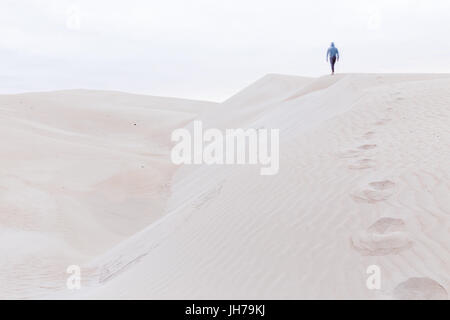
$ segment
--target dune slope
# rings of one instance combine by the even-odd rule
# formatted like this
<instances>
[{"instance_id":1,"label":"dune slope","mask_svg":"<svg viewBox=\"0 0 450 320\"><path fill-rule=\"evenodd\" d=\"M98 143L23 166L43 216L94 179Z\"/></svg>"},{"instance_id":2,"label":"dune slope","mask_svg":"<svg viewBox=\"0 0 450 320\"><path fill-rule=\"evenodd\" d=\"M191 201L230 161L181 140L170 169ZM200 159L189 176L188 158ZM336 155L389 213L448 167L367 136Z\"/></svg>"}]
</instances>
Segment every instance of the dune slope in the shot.
<instances>
[{"instance_id":1,"label":"dune slope","mask_svg":"<svg viewBox=\"0 0 450 320\"><path fill-rule=\"evenodd\" d=\"M260 299L447 299L450 288L450 149L450 75L393 75L349 74L314 79L277 75L269 75L220 105L201 110L192 117L181 117L176 125L191 128L191 119L202 119L207 126L221 128L272 128L280 130L280 172L274 176L259 176L259 166L184 166L167 169L168 155L158 158L163 169L153 166L155 173L167 170L170 181L164 206L151 211L158 215L148 221L140 220L141 230L136 225L112 247L94 252L80 262L83 272L82 290L71 291L56 286L62 282L51 273L39 280L47 289L26 288L29 296L46 298L205 299L227 298ZM140 171L120 170L120 177L98 171L90 177L90 193L104 195L103 201L90 205L102 208L121 198L123 182L138 194L150 177L141 176ZM121 218L106 217L96 222L111 230L129 222L129 217L143 210L124 202ZM368 266L377 265L381 273L381 289L370 291L366 285ZM81 163L71 177L62 166L58 172L73 189L86 187L87 182L76 179L84 167ZM64 158L88 157L86 149L70 155L69 146ZM92 143L109 147L103 132ZM83 219L76 235L84 235L87 222ZM5 267L2 272L10 277L10 288L16 289L13 277ZM101 237L90 233L89 243L99 241ZM107 147L97 153L115 152L115 148ZM86 207L75 207L76 211L85 213ZM22 129L26 122L7 131ZM47 186L55 187L55 182L45 180ZM58 130L74 130L66 125ZM25 167L16 169L23 175ZM129 165L129 158L122 161Z\"/></svg>"},{"instance_id":2,"label":"dune slope","mask_svg":"<svg viewBox=\"0 0 450 320\"><path fill-rule=\"evenodd\" d=\"M73 264L81 264L106 251L123 240L155 221L163 215L169 194L171 177L177 168L169 160L171 131L193 120L207 108L215 108L213 103L134 95L117 92L74 90L68 91L11 95L0 96L0 132L1 136L0 199L0 298L17 298L28 297L65 287L66 267Z\"/></svg>"}]
</instances>

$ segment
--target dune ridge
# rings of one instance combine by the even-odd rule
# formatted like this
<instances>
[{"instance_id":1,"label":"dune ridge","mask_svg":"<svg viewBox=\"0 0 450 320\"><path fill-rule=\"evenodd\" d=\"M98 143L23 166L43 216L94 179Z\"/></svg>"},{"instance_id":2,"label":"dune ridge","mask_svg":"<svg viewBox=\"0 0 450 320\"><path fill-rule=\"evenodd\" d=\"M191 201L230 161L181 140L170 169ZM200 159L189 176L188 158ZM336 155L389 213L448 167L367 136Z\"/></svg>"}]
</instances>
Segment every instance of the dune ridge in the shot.
<instances>
[{"instance_id":1,"label":"dune ridge","mask_svg":"<svg viewBox=\"0 0 450 320\"><path fill-rule=\"evenodd\" d=\"M0 265L0 279L8 284L0 289L0 296L10 298L217 299L447 299L450 288L450 166L450 75L341 74L316 79L270 74L221 104L178 101L171 104L159 99L151 109L151 97L89 92L48 93L35 116L25 106L38 102L39 95L0 97L1 130L14 144L5 142L1 186L11 197L0 201L3 211L0 228L4 229L2 242L20 249L13 253L8 247L9 263ZM272 177L259 176L259 168L252 166L172 166L169 158L171 130L180 127L190 128L194 119L202 120L205 127L226 128L280 128L280 173ZM65 264L81 264L83 272L83 290L69 291L64 288ZM366 288L367 267L379 265L382 278L380 291ZM28 199L29 207L12 206L16 195ZM28 245L34 238L37 248Z\"/></svg>"}]
</instances>

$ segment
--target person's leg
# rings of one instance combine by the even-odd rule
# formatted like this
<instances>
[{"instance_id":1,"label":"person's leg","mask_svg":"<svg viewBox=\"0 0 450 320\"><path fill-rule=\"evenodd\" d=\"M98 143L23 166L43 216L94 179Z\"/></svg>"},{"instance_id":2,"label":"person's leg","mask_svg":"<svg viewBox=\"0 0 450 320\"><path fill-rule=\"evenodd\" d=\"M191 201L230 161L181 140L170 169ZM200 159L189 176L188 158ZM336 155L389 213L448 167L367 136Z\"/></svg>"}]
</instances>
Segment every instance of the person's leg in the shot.
<instances>
[{"instance_id":1,"label":"person's leg","mask_svg":"<svg viewBox=\"0 0 450 320\"><path fill-rule=\"evenodd\" d=\"M331 62L332 73L334 74L335 68L334 70L336 59L336 57L332 57L330 62Z\"/></svg>"}]
</instances>

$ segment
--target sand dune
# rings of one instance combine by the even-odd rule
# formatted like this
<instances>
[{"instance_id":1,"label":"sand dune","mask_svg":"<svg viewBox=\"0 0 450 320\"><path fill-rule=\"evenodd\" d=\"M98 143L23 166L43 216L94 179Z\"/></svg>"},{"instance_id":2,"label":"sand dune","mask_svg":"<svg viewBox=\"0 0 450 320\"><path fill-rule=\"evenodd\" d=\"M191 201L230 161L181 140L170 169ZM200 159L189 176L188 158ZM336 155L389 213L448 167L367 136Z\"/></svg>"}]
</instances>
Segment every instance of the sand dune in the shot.
<instances>
[{"instance_id":1,"label":"sand dune","mask_svg":"<svg viewBox=\"0 0 450 320\"><path fill-rule=\"evenodd\" d=\"M351 74L315 78L268 75L221 104L166 99L107 92L79 91L0 96L2 147L0 218L1 241L0 297L13 298L214 299L218 298L251 299L447 299L450 288L450 122L450 75L391 75ZM171 131L179 127L191 127L193 119L200 119L210 128L280 128L280 172L274 176L261 176L256 166L172 166L169 156ZM73 263L82 266L82 290L70 291L65 288L65 268ZM381 290L369 290L366 285L367 267L378 265L381 271Z\"/></svg>"},{"instance_id":2,"label":"sand dune","mask_svg":"<svg viewBox=\"0 0 450 320\"><path fill-rule=\"evenodd\" d=\"M67 277L65 269L73 263L81 264L106 251L164 215L166 202L169 196L171 177L176 169L168 157L171 145L170 136L171 131L191 121L206 108L214 108L216 104L184 100L133 95L116 92L75 90L59 92L23 94L0 96L0 129L2 137L0 187L0 235L1 239L0 254L0 298L26 297L66 285L63 280Z\"/></svg>"}]
</instances>

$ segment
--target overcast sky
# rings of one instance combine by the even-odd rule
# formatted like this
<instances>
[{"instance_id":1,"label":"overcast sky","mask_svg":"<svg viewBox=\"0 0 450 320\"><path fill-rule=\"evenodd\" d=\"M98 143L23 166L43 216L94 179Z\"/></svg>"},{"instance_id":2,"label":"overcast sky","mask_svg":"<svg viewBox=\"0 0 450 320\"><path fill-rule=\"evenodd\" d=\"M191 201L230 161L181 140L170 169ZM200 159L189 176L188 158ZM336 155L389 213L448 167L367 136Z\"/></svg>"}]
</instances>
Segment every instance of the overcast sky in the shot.
<instances>
[{"instance_id":1,"label":"overcast sky","mask_svg":"<svg viewBox=\"0 0 450 320\"><path fill-rule=\"evenodd\" d=\"M0 0L0 93L8 93L73 88L110 89L155 95L221 101L268 73L278 73L307 76L320 76L330 72L325 60L326 49L333 40L341 53L341 60L337 67L338 72L450 72L450 0L311 0L106 0Z\"/></svg>"}]
</instances>

